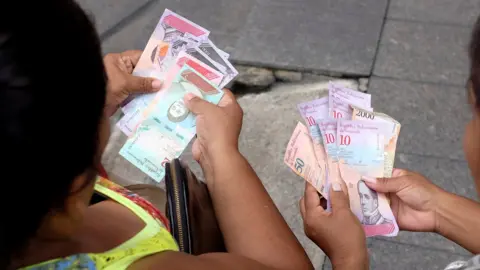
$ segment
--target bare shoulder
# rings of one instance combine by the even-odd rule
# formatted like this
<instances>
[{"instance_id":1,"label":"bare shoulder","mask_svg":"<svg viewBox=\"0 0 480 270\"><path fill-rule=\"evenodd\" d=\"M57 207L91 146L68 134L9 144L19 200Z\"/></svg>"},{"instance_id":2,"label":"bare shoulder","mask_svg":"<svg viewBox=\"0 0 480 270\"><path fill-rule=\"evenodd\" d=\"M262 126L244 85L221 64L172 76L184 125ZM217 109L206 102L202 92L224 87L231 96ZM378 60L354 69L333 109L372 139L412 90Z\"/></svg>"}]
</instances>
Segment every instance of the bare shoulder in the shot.
<instances>
[{"instance_id":1,"label":"bare shoulder","mask_svg":"<svg viewBox=\"0 0 480 270\"><path fill-rule=\"evenodd\" d=\"M195 256L179 252L167 251L141 259L133 264L128 268L129 270L146 269L178 270L188 270L192 269L199 270L219 270L228 269L235 270L239 269L266 270L274 270L274 268L269 267L250 259L240 256L227 253L212 253L199 256Z\"/></svg>"}]
</instances>

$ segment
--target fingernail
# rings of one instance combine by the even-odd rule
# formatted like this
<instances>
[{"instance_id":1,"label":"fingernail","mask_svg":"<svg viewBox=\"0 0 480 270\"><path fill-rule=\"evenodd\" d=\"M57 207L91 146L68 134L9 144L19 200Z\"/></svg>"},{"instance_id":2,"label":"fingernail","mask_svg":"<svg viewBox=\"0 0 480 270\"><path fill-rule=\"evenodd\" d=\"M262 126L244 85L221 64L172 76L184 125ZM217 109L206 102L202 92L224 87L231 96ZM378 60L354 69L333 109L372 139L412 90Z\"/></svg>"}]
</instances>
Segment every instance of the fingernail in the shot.
<instances>
[{"instance_id":1,"label":"fingernail","mask_svg":"<svg viewBox=\"0 0 480 270\"><path fill-rule=\"evenodd\" d=\"M332 189L335 191L340 191L342 190L341 187L340 183L333 183L332 185Z\"/></svg>"},{"instance_id":2,"label":"fingernail","mask_svg":"<svg viewBox=\"0 0 480 270\"><path fill-rule=\"evenodd\" d=\"M189 101L195 97L195 95L191 93L187 93L184 98L186 101Z\"/></svg>"},{"instance_id":3,"label":"fingernail","mask_svg":"<svg viewBox=\"0 0 480 270\"><path fill-rule=\"evenodd\" d=\"M154 80L152 83L152 88L156 89L160 89L163 83L162 81L158 80Z\"/></svg>"},{"instance_id":4,"label":"fingernail","mask_svg":"<svg viewBox=\"0 0 480 270\"><path fill-rule=\"evenodd\" d=\"M362 180L363 180L370 183L376 183L377 181L377 179L375 178L366 176L362 176Z\"/></svg>"}]
</instances>

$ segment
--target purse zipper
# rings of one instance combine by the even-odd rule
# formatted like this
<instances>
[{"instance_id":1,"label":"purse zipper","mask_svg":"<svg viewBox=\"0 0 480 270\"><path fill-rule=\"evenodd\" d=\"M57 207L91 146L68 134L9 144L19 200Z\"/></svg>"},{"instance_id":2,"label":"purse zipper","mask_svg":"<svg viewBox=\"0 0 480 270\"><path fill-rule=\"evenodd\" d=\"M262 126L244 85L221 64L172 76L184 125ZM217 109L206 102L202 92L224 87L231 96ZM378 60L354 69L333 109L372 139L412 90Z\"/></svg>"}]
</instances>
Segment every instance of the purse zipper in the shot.
<instances>
[{"instance_id":1,"label":"purse zipper","mask_svg":"<svg viewBox=\"0 0 480 270\"><path fill-rule=\"evenodd\" d=\"M174 196L175 202L175 208L176 216L178 227L178 234L180 250L185 250L184 243L183 229L182 225L180 205L180 193L178 189L177 177L176 173L175 166L170 166L170 172L172 173L173 187Z\"/></svg>"}]
</instances>

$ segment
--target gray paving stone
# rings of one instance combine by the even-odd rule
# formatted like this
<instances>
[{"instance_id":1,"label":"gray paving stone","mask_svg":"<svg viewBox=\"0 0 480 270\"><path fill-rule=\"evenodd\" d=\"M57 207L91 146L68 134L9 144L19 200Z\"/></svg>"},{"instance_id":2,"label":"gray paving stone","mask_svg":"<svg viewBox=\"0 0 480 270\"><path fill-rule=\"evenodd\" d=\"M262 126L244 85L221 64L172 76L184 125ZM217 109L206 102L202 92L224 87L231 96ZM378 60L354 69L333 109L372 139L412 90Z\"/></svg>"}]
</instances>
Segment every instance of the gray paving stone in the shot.
<instances>
[{"instance_id":1,"label":"gray paving stone","mask_svg":"<svg viewBox=\"0 0 480 270\"><path fill-rule=\"evenodd\" d=\"M390 0L388 15L389 18L413 20L425 22L443 23L465 25L472 25L479 14L480 6L480 0L459 0L455 1L449 0Z\"/></svg>"},{"instance_id":2,"label":"gray paving stone","mask_svg":"<svg viewBox=\"0 0 480 270\"><path fill-rule=\"evenodd\" d=\"M420 247L426 249L430 249L437 250L445 252L449 252L461 255L469 256L472 254L465 249L440 235L433 233L420 232L416 232L400 231L397 237L391 238L376 237L376 239L381 239L382 241L386 241L394 243L405 244L409 244Z\"/></svg>"},{"instance_id":3,"label":"gray paving stone","mask_svg":"<svg viewBox=\"0 0 480 270\"><path fill-rule=\"evenodd\" d=\"M418 172L425 176L437 185L450 192L476 200L477 199L477 195L472 177L466 161L453 160L442 158L427 157L422 155L414 155L401 153L397 153L395 167Z\"/></svg>"},{"instance_id":4,"label":"gray paving stone","mask_svg":"<svg viewBox=\"0 0 480 270\"><path fill-rule=\"evenodd\" d=\"M443 269L451 262L459 260L467 260L469 256L440 251L432 250L410 245L400 244L379 240L370 239L368 242L368 246L370 257L370 270L382 270L386 269L391 270L403 270L407 269L412 270L422 270L426 269L430 270ZM332 269L330 262L327 260L323 269Z\"/></svg>"},{"instance_id":5,"label":"gray paving stone","mask_svg":"<svg viewBox=\"0 0 480 270\"><path fill-rule=\"evenodd\" d=\"M258 5L249 15L245 33L240 36L234 56L237 60L251 64L265 65L280 68L321 70L352 74L370 74L383 18L379 16L356 14L349 14L315 8L314 4L289 5L287 9L283 4L275 5ZM314 1L319 3L324 1Z\"/></svg>"},{"instance_id":6,"label":"gray paving stone","mask_svg":"<svg viewBox=\"0 0 480 270\"><path fill-rule=\"evenodd\" d=\"M372 0L360 2L344 1L293 1L247 0L243 1L225 0L178 1L174 0L167 0L155 3L133 21L111 37L104 41L104 52L119 51L133 48L142 49L164 9L168 8L173 10L210 30L212 39L218 46L231 54L231 58L240 63L262 65L290 69L309 69L333 72L366 75L370 74L386 6L387 0L376 1Z\"/></svg>"},{"instance_id":7,"label":"gray paving stone","mask_svg":"<svg viewBox=\"0 0 480 270\"><path fill-rule=\"evenodd\" d=\"M89 15L91 15L100 34L102 34L109 29L113 27L121 21L149 2L149 0L134 0L136 1L128 0L76 0Z\"/></svg>"},{"instance_id":8,"label":"gray paving stone","mask_svg":"<svg viewBox=\"0 0 480 270\"><path fill-rule=\"evenodd\" d=\"M394 21L388 20L385 26L374 70L374 75L384 77L388 77L418 81L448 83L446 84L464 85L468 74L468 67L469 63L467 55L467 45L469 41L471 31L469 27L463 27L427 24L410 22Z\"/></svg>"},{"instance_id":9,"label":"gray paving stone","mask_svg":"<svg viewBox=\"0 0 480 270\"><path fill-rule=\"evenodd\" d=\"M260 68L256 67L238 66L237 64L236 68L238 72L238 76L235 79L235 81L240 83L254 87L267 87L271 85L275 82L275 77L273 71L268 69Z\"/></svg>"},{"instance_id":10,"label":"gray paving stone","mask_svg":"<svg viewBox=\"0 0 480 270\"><path fill-rule=\"evenodd\" d=\"M414 83L375 77L371 79L368 92L372 94L372 103L375 110L387 113L399 121L402 125L399 141L397 147L397 152L410 153L448 158L464 159L462 143L464 126L471 117L471 113L465 95L465 87L455 87L433 84Z\"/></svg>"},{"instance_id":11,"label":"gray paving stone","mask_svg":"<svg viewBox=\"0 0 480 270\"><path fill-rule=\"evenodd\" d=\"M132 21L118 32L107 38L102 41L102 49L105 54L108 53L122 52L123 51L132 49L143 50L159 19L160 14L158 17L148 16L140 16Z\"/></svg>"},{"instance_id":12,"label":"gray paving stone","mask_svg":"<svg viewBox=\"0 0 480 270\"><path fill-rule=\"evenodd\" d=\"M297 82L302 81L302 79L303 77L301 72L288 71L284 70L276 70L275 69L274 74L277 80L284 82Z\"/></svg>"},{"instance_id":13,"label":"gray paving stone","mask_svg":"<svg viewBox=\"0 0 480 270\"><path fill-rule=\"evenodd\" d=\"M245 19L255 4L254 0L237 1L221 0L182 1L172 0L164 0L153 3L144 13L138 15L133 21L103 42L103 48L104 52L116 52L134 48L139 50L143 48L165 9L167 8L189 19L211 31L210 38L218 47L230 53L234 53L236 43L243 30L245 23Z\"/></svg>"},{"instance_id":14,"label":"gray paving stone","mask_svg":"<svg viewBox=\"0 0 480 270\"><path fill-rule=\"evenodd\" d=\"M340 0L324 0L320 1L314 0L256 0L261 5L269 7L274 6L280 6L286 9L290 9L293 7L299 7L317 10L317 14L333 12L345 14L370 15L370 16L383 17L385 13L388 3L388 1L382 0L366 0L362 1Z\"/></svg>"},{"instance_id":15,"label":"gray paving stone","mask_svg":"<svg viewBox=\"0 0 480 270\"><path fill-rule=\"evenodd\" d=\"M464 260L469 258L469 256L461 255L452 253L426 249L425 248L382 241L371 239L368 243L370 258L370 269L387 269L392 270L399 269L427 269L431 270L438 269L443 269L450 263L457 260Z\"/></svg>"}]
</instances>

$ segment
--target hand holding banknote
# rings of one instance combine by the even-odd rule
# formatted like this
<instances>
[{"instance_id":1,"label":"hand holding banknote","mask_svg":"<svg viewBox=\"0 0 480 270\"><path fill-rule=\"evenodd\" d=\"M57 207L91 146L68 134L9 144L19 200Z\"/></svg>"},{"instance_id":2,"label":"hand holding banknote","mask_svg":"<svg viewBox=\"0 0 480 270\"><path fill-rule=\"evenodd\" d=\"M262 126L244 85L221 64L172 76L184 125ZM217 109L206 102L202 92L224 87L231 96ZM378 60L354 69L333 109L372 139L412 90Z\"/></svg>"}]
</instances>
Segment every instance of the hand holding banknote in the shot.
<instances>
[{"instance_id":1,"label":"hand holding banknote","mask_svg":"<svg viewBox=\"0 0 480 270\"><path fill-rule=\"evenodd\" d=\"M322 249L330 259L335 269L368 269L368 258L365 234L359 221L354 214L350 210L348 194L345 185L341 183L333 183L330 192L330 198L332 207L331 212L327 212L320 204L320 199L315 188L307 182L306 184L304 197L300 200L300 208L304 224L305 234Z\"/></svg>"},{"instance_id":2,"label":"hand holding banknote","mask_svg":"<svg viewBox=\"0 0 480 270\"><path fill-rule=\"evenodd\" d=\"M104 58L104 65L108 77L107 94L106 107L109 114L113 114L120 104L121 105L131 94L150 93L159 90L162 84L162 82L153 78L140 77L132 75L133 70L138 62L143 51L134 50L130 50L122 53L113 53L107 54Z\"/></svg>"},{"instance_id":3,"label":"hand holding banknote","mask_svg":"<svg viewBox=\"0 0 480 270\"><path fill-rule=\"evenodd\" d=\"M445 192L432 183L423 176L417 173L407 171L394 168L392 178L364 178L367 185L372 189L378 192L386 193L390 199L391 209L401 230L421 232L432 232L436 230L437 221L436 216L437 199L440 193Z\"/></svg>"},{"instance_id":4,"label":"hand holding banknote","mask_svg":"<svg viewBox=\"0 0 480 270\"><path fill-rule=\"evenodd\" d=\"M199 161L202 166L206 166L210 163L212 158L221 158L222 155L228 155L234 152L238 151L238 139L242 124L243 112L240 106L237 102L233 94L228 90L224 88L224 95L217 105L212 104L191 94L187 94L184 99L187 107L191 112L197 116L196 121L196 127L197 137L193 144L192 149L193 156L195 160Z\"/></svg>"}]
</instances>

